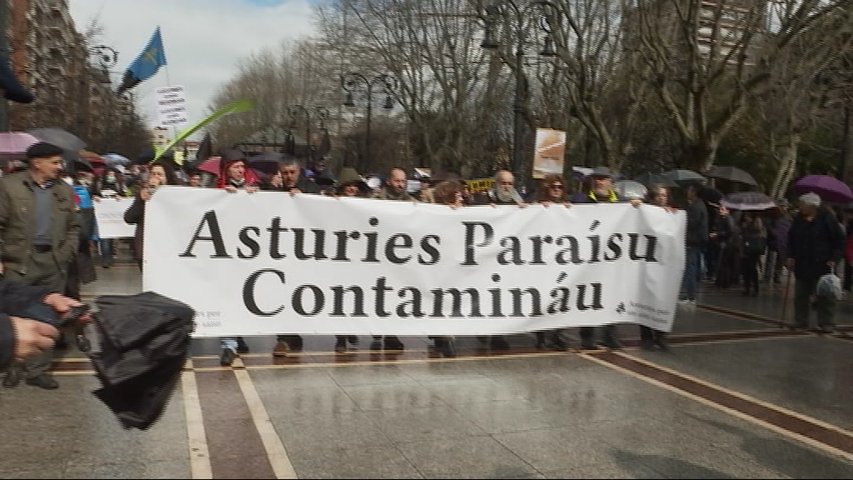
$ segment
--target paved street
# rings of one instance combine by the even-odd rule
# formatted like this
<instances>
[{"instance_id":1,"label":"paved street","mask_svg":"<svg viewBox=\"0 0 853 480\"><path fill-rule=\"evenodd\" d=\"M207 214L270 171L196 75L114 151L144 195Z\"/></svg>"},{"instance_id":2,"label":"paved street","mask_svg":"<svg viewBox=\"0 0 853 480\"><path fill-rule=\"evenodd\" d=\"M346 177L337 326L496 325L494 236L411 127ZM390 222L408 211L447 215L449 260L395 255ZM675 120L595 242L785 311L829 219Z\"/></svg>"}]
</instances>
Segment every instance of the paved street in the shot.
<instances>
[{"instance_id":1,"label":"paved street","mask_svg":"<svg viewBox=\"0 0 853 480\"><path fill-rule=\"evenodd\" d=\"M334 355L332 337L306 338L305 351L277 360L270 355L274 338L249 338L251 352L229 368L219 367L217 341L196 340L184 377L162 419L147 432L125 431L91 392L99 385L86 360L72 347L55 363L60 390L46 391L25 385L0 391L4 427L0 444L0 478L272 478L447 478L682 477L853 478L853 342L849 337L790 332L778 327L783 297L781 289L764 289L758 298L740 296L738 290L719 292L706 283L698 307L680 307L670 352L647 352L637 348L638 328L630 325L618 327L628 347L620 352L536 351L534 335L513 336L511 352L493 356L475 339L460 339L458 359L439 359L428 347L426 338L404 338L405 353L370 353L368 337L361 337L359 351ZM110 269L98 269L99 280L84 287L87 302L97 295L138 293L142 281L135 265L121 263ZM837 318L847 332L853 330L853 303L842 303ZM578 347L577 331L573 329L572 347Z\"/></svg>"}]
</instances>

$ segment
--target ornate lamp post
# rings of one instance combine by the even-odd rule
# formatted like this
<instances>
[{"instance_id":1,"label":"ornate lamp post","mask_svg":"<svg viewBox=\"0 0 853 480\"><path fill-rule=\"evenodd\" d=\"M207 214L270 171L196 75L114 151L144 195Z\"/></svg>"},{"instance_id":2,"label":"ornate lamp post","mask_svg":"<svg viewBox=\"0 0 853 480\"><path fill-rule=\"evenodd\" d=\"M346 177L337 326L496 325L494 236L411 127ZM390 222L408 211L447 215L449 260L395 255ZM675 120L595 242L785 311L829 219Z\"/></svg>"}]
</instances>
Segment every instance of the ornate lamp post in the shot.
<instances>
[{"instance_id":1,"label":"ornate lamp post","mask_svg":"<svg viewBox=\"0 0 853 480\"><path fill-rule=\"evenodd\" d=\"M379 74L370 79L359 73L351 72L341 77L341 84L344 91L347 92L343 105L349 107L355 107L355 102L353 93L359 89L363 89L366 97L366 127L365 150L365 159L368 164L372 162L370 150L371 144L371 119L372 115L374 87L380 87L385 95L385 99L382 107L387 110L393 109L394 105L393 95L398 86L398 80L393 76L386 74Z\"/></svg>"},{"instance_id":2,"label":"ornate lamp post","mask_svg":"<svg viewBox=\"0 0 853 480\"><path fill-rule=\"evenodd\" d=\"M305 120L306 141L307 155L307 167L312 168L314 159L313 156L314 149L312 143L311 128L312 130L312 117L319 121L319 126L321 130L325 129L325 122L329 115L329 110L323 106L314 106L312 110L302 105L297 104L289 107L288 112L291 118L290 133L297 128L296 121L299 116L304 116Z\"/></svg>"},{"instance_id":3,"label":"ornate lamp post","mask_svg":"<svg viewBox=\"0 0 853 480\"><path fill-rule=\"evenodd\" d=\"M485 10L485 35L480 47L485 49L496 50L501 46L495 35L496 27L499 20L511 14L509 20L515 28L511 31L515 36L515 91L513 104L514 118L513 130L514 134L511 169L515 177L517 185L526 186L528 170L525 166L525 150L524 119L523 115L525 102L524 91L523 59L525 54L525 46L528 42L526 33L527 19L532 10L537 10L538 28L545 33L543 48L538 55L545 57L552 57L557 55L553 45L552 30L545 12L550 8L558 12L556 5L546 0L536 0L521 5L514 0L502 0L487 6Z\"/></svg>"}]
</instances>

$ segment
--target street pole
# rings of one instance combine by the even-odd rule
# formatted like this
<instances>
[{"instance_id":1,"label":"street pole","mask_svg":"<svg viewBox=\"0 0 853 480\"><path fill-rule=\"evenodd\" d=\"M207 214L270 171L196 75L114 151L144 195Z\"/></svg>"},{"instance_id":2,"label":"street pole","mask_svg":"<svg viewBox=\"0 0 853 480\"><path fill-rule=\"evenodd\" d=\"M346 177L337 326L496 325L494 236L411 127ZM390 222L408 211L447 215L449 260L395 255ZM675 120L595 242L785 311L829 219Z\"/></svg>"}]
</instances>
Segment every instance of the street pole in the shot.
<instances>
[{"instance_id":1,"label":"street pole","mask_svg":"<svg viewBox=\"0 0 853 480\"><path fill-rule=\"evenodd\" d=\"M522 73L524 53L522 43L523 39L519 38L519 44L516 53L516 81L514 103L514 138L513 149L512 170L515 177L515 183L517 188L525 190L521 194L526 193L526 170L524 167L524 140L523 124L524 120L523 115L523 105L522 103L524 94L523 87L523 73Z\"/></svg>"},{"instance_id":2,"label":"street pole","mask_svg":"<svg viewBox=\"0 0 853 480\"><path fill-rule=\"evenodd\" d=\"M369 82L367 82L367 113L366 126L365 153L366 165L372 165L372 160L370 155L371 139L371 128L372 106L372 84Z\"/></svg>"}]
</instances>

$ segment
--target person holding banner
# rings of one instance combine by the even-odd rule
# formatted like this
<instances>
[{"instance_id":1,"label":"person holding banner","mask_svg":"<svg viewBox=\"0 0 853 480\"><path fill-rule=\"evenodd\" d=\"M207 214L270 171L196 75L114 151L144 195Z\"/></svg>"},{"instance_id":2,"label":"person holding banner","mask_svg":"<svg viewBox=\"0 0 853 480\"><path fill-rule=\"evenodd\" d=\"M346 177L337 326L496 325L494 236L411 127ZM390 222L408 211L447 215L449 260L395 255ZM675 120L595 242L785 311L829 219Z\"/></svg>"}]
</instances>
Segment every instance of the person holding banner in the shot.
<instances>
[{"instance_id":1,"label":"person holding banner","mask_svg":"<svg viewBox=\"0 0 853 480\"><path fill-rule=\"evenodd\" d=\"M612 174L609 168L604 166L599 166L594 168L589 177L591 181L588 192L578 192L570 199L574 203L622 203L629 201L633 206L638 207L642 204L641 200L635 199L627 200L622 197L613 189ZM615 327L610 323L604 327L602 343L610 349L622 349L622 344L615 335ZM594 337L594 327L580 327L581 348L587 350L593 350L597 349Z\"/></svg>"},{"instance_id":2,"label":"person holding banner","mask_svg":"<svg viewBox=\"0 0 853 480\"><path fill-rule=\"evenodd\" d=\"M140 270L142 270L143 260L143 249L145 204L154 194L161 185L177 185L177 178L169 163L158 161L151 165L146 181L141 185L133 203L127 210L124 215L125 222L132 225L136 225L134 240L134 255Z\"/></svg>"},{"instance_id":3,"label":"person holding banner","mask_svg":"<svg viewBox=\"0 0 853 480\"><path fill-rule=\"evenodd\" d=\"M659 330L653 329L644 325L640 325L641 349L652 351L656 347L662 351L669 351L669 347L666 341L666 332ZM652 205L659 206L673 213L677 210L669 205L669 190L666 186L660 185L653 185L649 188L648 195L648 199Z\"/></svg>"},{"instance_id":4,"label":"person holding banner","mask_svg":"<svg viewBox=\"0 0 853 480\"><path fill-rule=\"evenodd\" d=\"M247 169L245 156L241 150L229 149L221 153L220 168L220 174L217 180L217 188L224 189L230 193L234 193L243 190L249 193L254 193L258 191L257 180L254 175ZM221 347L220 366L230 366L239 353L248 353L249 349L242 337L225 337L220 339Z\"/></svg>"},{"instance_id":5,"label":"person holding banner","mask_svg":"<svg viewBox=\"0 0 853 480\"><path fill-rule=\"evenodd\" d=\"M124 176L122 171L116 166L107 168L102 175L96 178L91 187L91 193L94 201L98 202L105 198L110 199L122 197L131 197L131 192L125 185ZM99 245L101 260L101 266L104 268L111 268L114 258L114 239L99 239L98 243Z\"/></svg>"},{"instance_id":6,"label":"person holding banner","mask_svg":"<svg viewBox=\"0 0 853 480\"><path fill-rule=\"evenodd\" d=\"M523 208L526 205L514 185L514 177L513 173L507 170L499 170L495 173L493 187L487 191L475 196L472 203L474 205L516 205ZM488 337L477 337L482 344L488 342L491 350L509 350L510 346L505 337L496 335Z\"/></svg>"},{"instance_id":7,"label":"person holding banner","mask_svg":"<svg viewBox=\"0 0 853 480\"><path fill-rule=\"evenodd\" d=\"M279 163L277 175L273 176L267 189L277 191L286 192L294 195L302 193L311 194L316 194L320 193L319 187L312 181L304 177L301 163L295 157L286 157ZM273 350L273 356L283 357L287 355L288 351L301 351L303 347L303 340L301 336L289 334L277 335L277 343Z\"/></svg>"},{"instance_id":8,"label":"person holding banner","mask_svg":"<svg viewBox=\"0 0 853 480\"><path fill-rule=\"evenodd\" d=\"M398 167L394 167L389 170L389 174L384 186L373 198L382 200L403 201L415 202L418 201L407 192L407 177L404 169ZM404 345L397 336L384 336L384 350L405 350ZM379 335L374 335L371 345L371 350L378 350L383 349L383 336Z\"/></svg>"},{"instance_id":9,"label":"person holding banner","mask_svg":"<svg viewBox=\"0 0 853 480\"><path fill-rule=\"evenodd\" d=\"M557 174L546 174L541 183L541 187L538 191L537 196L538 203L548 208L551 204L561 204L567 207L571 207L566 191L562 176ZM568 343L566 339L565 329L554 329L547 331L539 331L535 332L537 341L536 348L542 350L549 348L563 351L568 349ZM550 338L550 343L547 342L549 336Z\"/></svg>"}]
</instances>

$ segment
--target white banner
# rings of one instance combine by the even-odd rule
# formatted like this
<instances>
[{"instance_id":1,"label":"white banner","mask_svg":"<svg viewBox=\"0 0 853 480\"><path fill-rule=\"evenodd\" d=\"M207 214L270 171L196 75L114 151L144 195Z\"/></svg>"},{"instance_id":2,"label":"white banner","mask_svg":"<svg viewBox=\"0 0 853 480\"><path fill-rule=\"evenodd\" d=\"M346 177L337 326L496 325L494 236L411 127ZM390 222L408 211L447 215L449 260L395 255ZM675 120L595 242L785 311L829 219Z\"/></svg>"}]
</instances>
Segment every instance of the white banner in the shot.
<instances>
[{"instance_id":1,"label":"white banner","mask_svg":"<svg viewBox=\"0 0 853 480\"><path fill-rule=\"evenodd\" d=\"M146 206L144 288L188 303L198 312L196 337L281 334L487 335L622 322L638 323L669 332L684 267L684 212L673 214L649 205L605 204L545 207L540 205L459 208L438 205L267 192L231 194L223 190L163 186Z\"/></svg>"},{"instance_id":2,"label":"white banner","mask_svg":"<svg viewBox=\"0 0 853 480\"><path fill-rule=\"evenodd\" d=\"M135 225L129 225L124 220L124 214L133 202L133 198L116 197L112 198L104 198L99 201L93 202L98 229L98 234L100 239L121 238L135 237Z\"/></svg>"},{"instance_id":3,"label":"white banner","mask_svg":"<svg viewBox=\"0 0 853 480\"><path fill-rule=\"evenodd\" d=\"M188 114L188 107L184 87L180 85L171 85L173 86L160 87L156 89L159 119L160 125L181 127L189 123Z\"/></svg>"}]
</instances>

